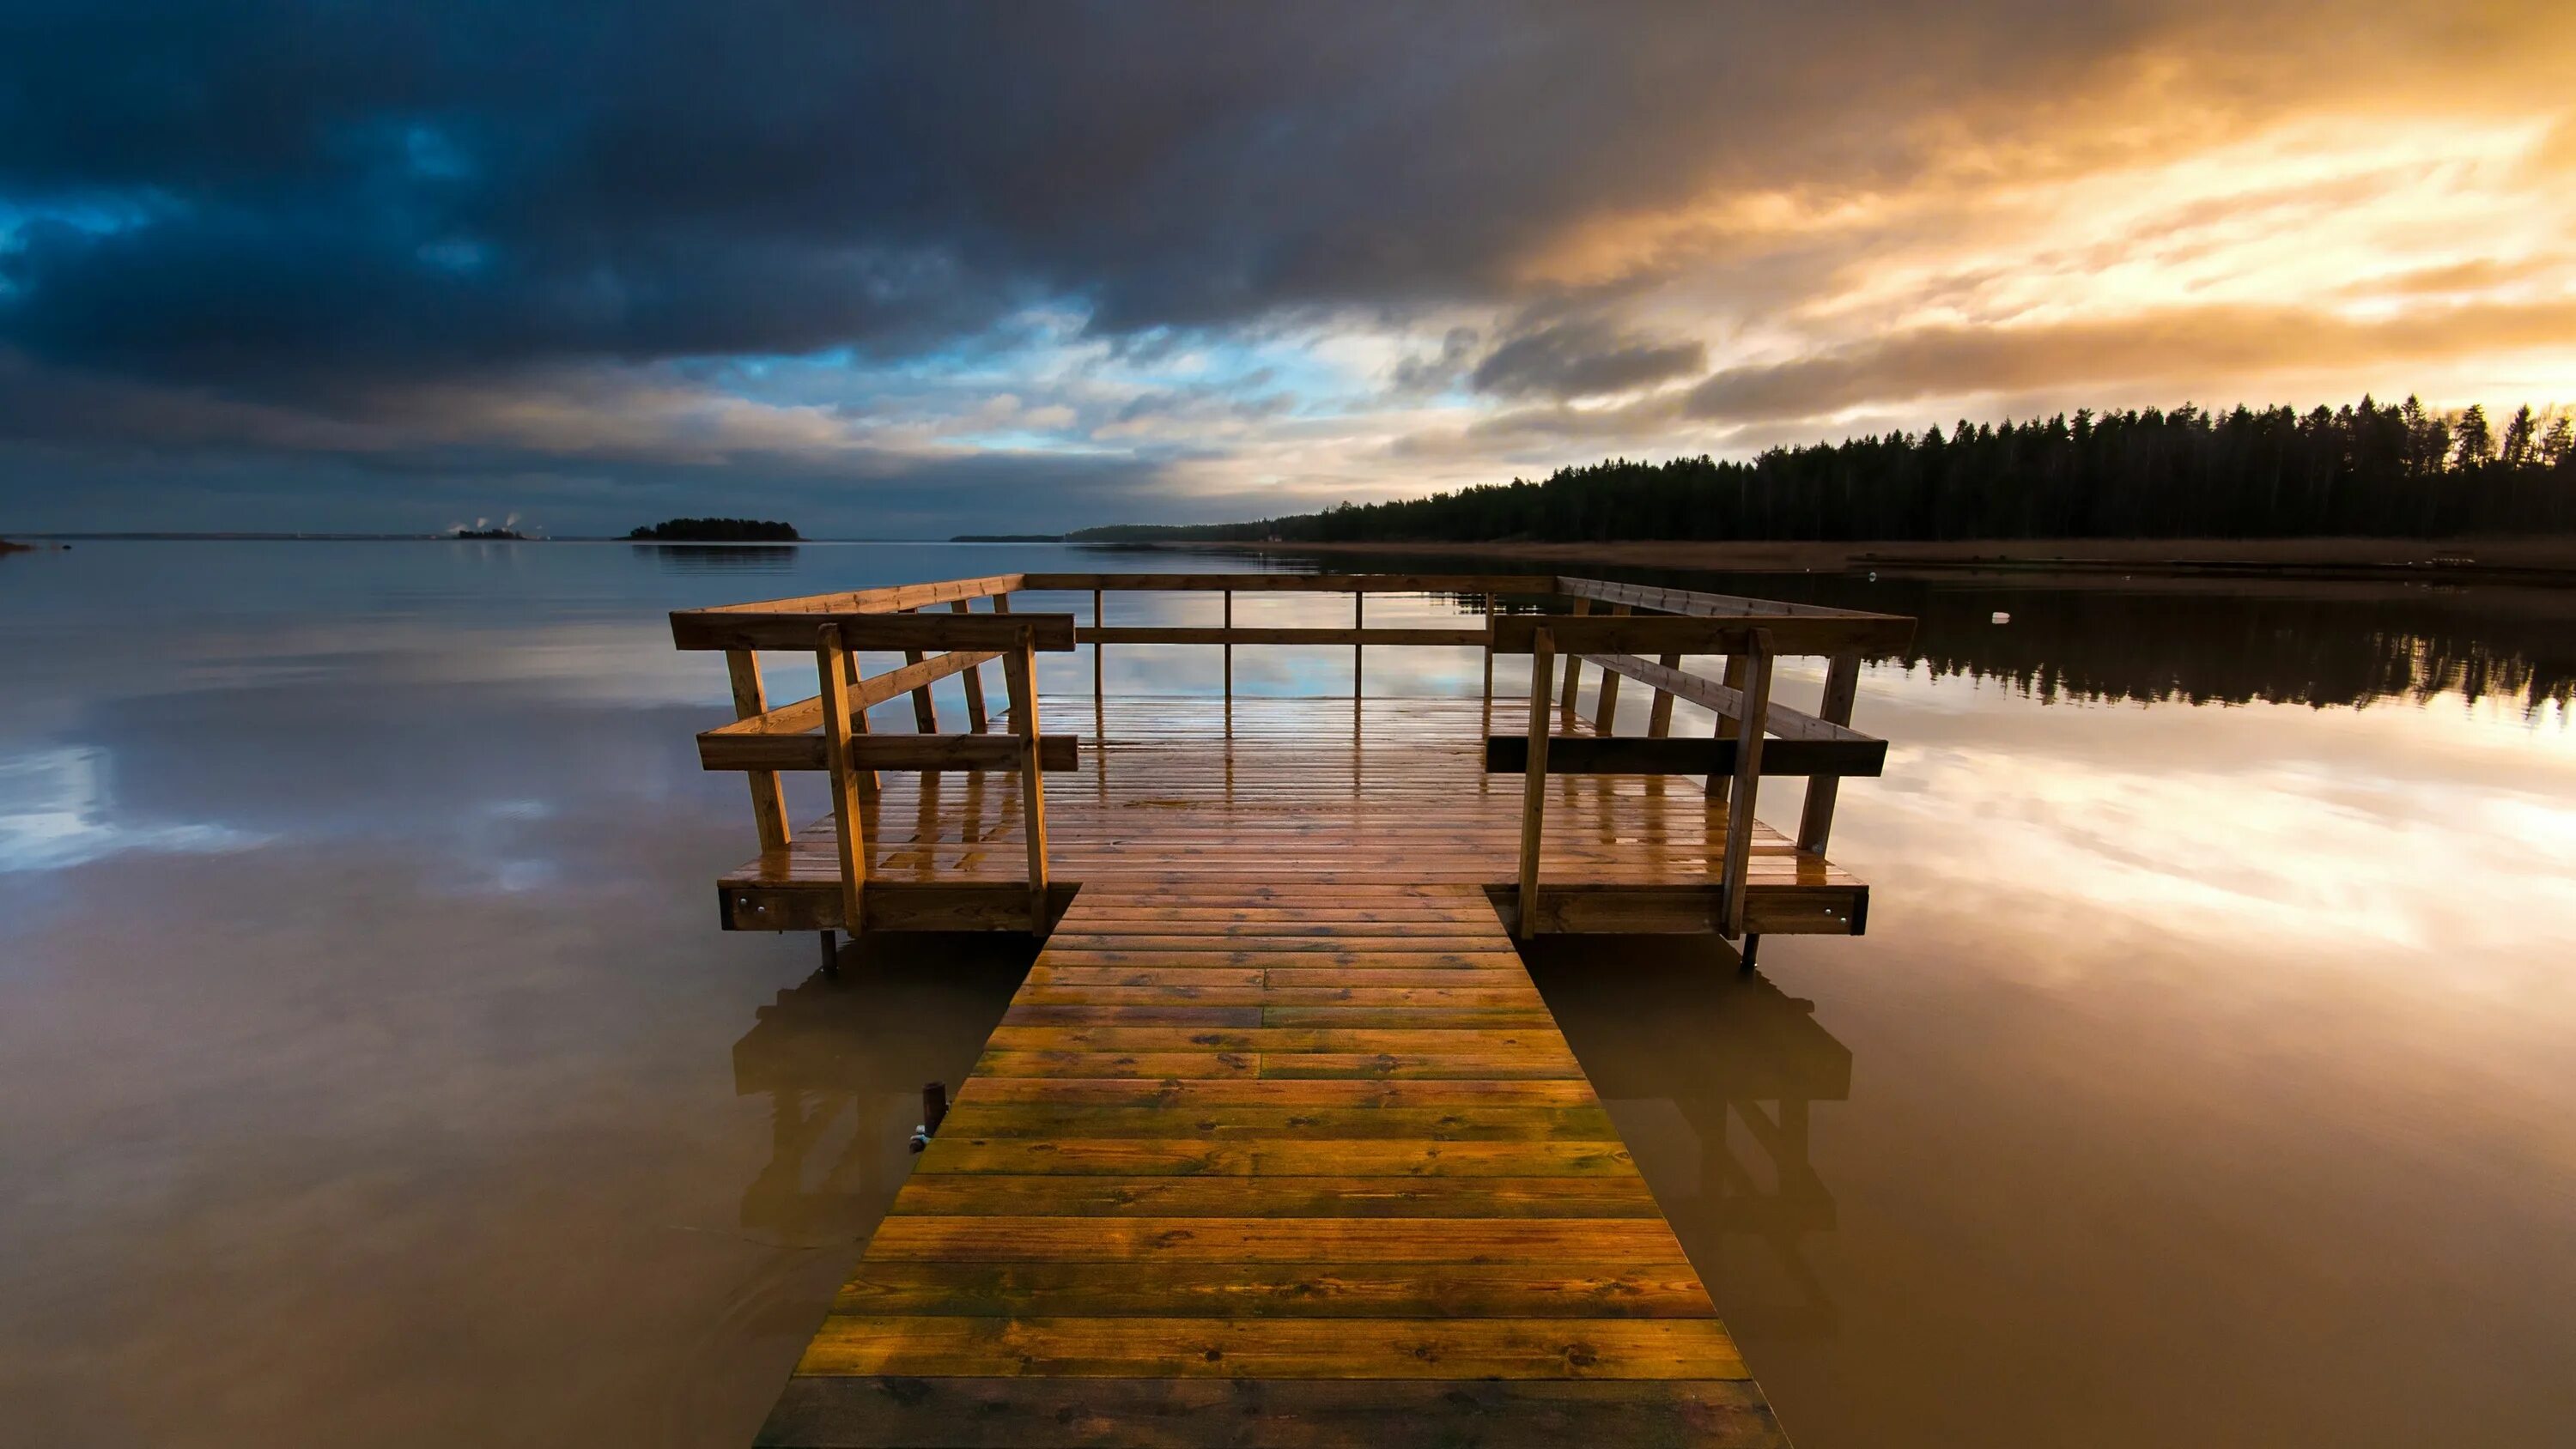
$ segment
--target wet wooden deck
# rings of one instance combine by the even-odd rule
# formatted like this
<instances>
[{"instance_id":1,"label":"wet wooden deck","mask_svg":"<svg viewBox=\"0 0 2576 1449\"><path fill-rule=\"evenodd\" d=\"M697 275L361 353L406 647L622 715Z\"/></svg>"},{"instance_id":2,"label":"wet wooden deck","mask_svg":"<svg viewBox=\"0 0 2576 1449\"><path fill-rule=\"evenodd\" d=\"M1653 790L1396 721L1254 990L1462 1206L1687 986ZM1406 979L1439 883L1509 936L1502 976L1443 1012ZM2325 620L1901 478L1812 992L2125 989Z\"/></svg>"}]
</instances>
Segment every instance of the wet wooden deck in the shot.
<instances>
[{"instance_id":1,"label":"wet wooden deck","mask_svg":"<svg viewBox=\"0 0 2576 1449\"><path fill-rule=\"evenodd\" d=\"M1479 884L1366 873L1430 869L1480 818L1432 763L1399 795L1423 820L1332 818L1309 840L1292 813L1312 794L1298 766L1208 774L1217 756L1185 748L1171 772L1152 768L1154 707L1120 717L1138 754L1101 784L1104 799L1218 800L1226 810L1291 812L1271 850L1194 852L1166 837L1139 839L1133 859L1096 839L1096 867L1057 925L949 1115L809 1347L760 1436L774 1445L1768 1445L1786 1441ZM1673 811L1606 803L1606 820L1679 819ZM898 872L907 843L878 844Z\"/></svg>"},{"instance_id":2,"label":"wet wooden deck","mask_svg":"<svg viewBox=\"0 0 2576 1449\"><path fill-rule=\"evenodd\" d=\"M1046 732L1081 734L1079 770L1049 774L1045 795L1052 876L1061 902L1078 886L1170 881L1257 884L1287 877L1316 882L1439 884L1494 888L1510 908L1523 818L1523 777L1485 771L1486 736L1525 726L1526 699L1426 698L1189 698L1045 696L1038 708ZM1711 931L1720 904L1727 808L1692 778L1640 775L1566 775L1549 779L1542 929ZM869 928L1025 927L1027 866L1018 780L1005 771L889 772L867 823ZM828 817L721 878L725 924L738 929L810 929L843 926L835 827ZM1746 885L1749 932L1856 934L1866 925L1867 886L1825 858L1757 824ZM1594 723L1572 708L1558 711L1559 736L1590 737ZM1010 721L997 712L988 729L1006 732Z\"/></svg>"}]
</instances>

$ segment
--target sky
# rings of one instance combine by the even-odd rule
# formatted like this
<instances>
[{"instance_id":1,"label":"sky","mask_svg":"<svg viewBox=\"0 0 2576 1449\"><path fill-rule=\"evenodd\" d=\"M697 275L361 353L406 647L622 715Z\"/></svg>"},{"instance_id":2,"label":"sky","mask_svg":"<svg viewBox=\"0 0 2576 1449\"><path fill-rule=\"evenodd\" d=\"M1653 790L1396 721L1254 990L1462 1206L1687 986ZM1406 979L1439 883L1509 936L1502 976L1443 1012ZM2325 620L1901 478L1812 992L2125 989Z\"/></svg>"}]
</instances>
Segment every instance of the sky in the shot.
<instances>
[{"instance_id":1,"label":"sky","mask_svg":"<svg viewBox=\"0 0 2576 1449\"><path fill-rule=\"evenodd\" d=\"M2576 403L2576 34L2556 4L2048 3L1047 5L323 3L0 0L0 530L250 529L423 531L507 516L552 534L600 534L684 513L784 517L816 536L910 537L1255 517L1530 476L1609 456L1656 459L2091 407L2349 402L2368 392L2450 406Z\"/></svg>"}]
</instances>

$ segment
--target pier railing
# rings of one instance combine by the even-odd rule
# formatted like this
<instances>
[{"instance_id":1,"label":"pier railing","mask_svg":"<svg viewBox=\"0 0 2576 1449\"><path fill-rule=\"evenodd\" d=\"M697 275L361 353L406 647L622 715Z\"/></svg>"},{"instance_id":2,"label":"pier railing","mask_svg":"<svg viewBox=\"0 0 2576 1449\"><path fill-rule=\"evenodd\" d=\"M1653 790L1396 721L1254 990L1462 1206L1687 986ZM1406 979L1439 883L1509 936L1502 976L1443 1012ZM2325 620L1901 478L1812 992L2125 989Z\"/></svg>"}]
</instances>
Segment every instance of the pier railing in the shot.
<instances>
[{"instance_id":1,"label":"pier railing","mask_svg":"<svg viewBox=\"0 0 2576 1449\"><path fill-rule=\"evenodd\" d=\"M1795 845L1821 856L1830 835L1840 778L1881 772L1887 744L1849 728L1861 661L1906 647L1914 621L1897 616L1554 575L1459 574L1018 573L679 611L670 616L678 648L725 652L737 719L697 737L703 768L745 772L763 856L787 850L792 832L778 775L792 771L826 772L841 876L840 923L855 932L866 923L868 836L881 771L997 770L1018 773L1026 830L1029 926L1044 931L1050 910L1044 772L1078 769L1078 737L1040 732L1035 654L1091 647L1095 702L1104 693L1107 645L1217 646L1230 702L1236 646L1347 645L1353 650L1353 700L1362 696L1366 647L1481 647L1489 721L1496 655L1531 655L1527 730L1485 738L1485 770L1526 775L1513 919L1520 934L1642 927L1632 912L1613 919L1587 911L1582 891L1552 897L1539 874L1550 775L1701 775L1728 811L1718 890L1685 900L1675 921L1645 921L1643 929L1713 929L1733 939L1746 933L1745 898L1760 780L1789 774L1810 779ZM1350 593L1350 625L1236 625L1235 594ZM1223 600L1220 624L1108 625L1109 593L1215 592ZM1369 594L1445 595L1482 609L1474 625L1368 624ZM817 694L782 707L768 704L758 664L761 651L812 652L817 664ZM1807 654L1829 659L1819 710L1809 715L1771 701L1775 661ZM1622 679L1653 691L1645 737L1610 734ZM1013 613L1012 596L1030 592L1092 594L1088 624L1071 613ZM930 685L963 673L967 731L943 733ZM1567 732L1585 663L1603 671L1590 734ZM873 734L867 711L909 694L917 734ZM1010 705L1007 730L992 730L979 669L1000 665ZM1673 701L1685 700L1717 717L1712 737L1672 737ZM863 676L861 653L900 652L902 666ZM1721 678L1685 673L1685 658L1724 656Z\"/></svg>"}]
</instances>

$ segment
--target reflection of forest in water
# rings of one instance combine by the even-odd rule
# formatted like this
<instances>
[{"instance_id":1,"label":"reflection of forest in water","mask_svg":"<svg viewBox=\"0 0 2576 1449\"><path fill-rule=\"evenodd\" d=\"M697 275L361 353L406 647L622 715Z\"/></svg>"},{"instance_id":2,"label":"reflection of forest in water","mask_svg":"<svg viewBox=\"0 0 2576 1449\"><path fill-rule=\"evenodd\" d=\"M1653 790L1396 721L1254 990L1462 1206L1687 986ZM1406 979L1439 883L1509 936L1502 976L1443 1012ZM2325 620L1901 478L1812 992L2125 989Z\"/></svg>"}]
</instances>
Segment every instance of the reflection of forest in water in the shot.
<instances>
[{"instance_id":1,"label":"reflection of forest in water","mask_svg":"<svg viewBox=\"0 0 2576 1449\"><path fill-rule=\"evenodd\" d=\"M2110 581L1923 579L1832 574L1715 574L1702 571L1381 555L1369 567L1391 571L1541 571L1551 566L1589 576L1903 614L1921 621L1913 647L1899 663L1940 674L1999 680L2041 699L2275 703L2358 706L2387 698L2421 702L2441 694L2509 700L2526 713L2576 710L2576 592L2538 588L2153 579Z\"/></svg>"},{"instance_id":2,"label":"reflection of forest in water","mask_svg":"<svg viewBox=\"0 0 2576 1449\"><path fill-rule=\"evenodd\" d=\"M2426 700L2442 693L2510 699L2527 712L2576 702L2576 596L2533 589L2310 585L2108 588L1774 575L1739 582L1740 593L1759 586L1772 596L1907 614L1922 621L1907 663L1940 673L2004 680L2041 699L2057 698L2358 706L2382 699ZM1998 611L2010 614L2008 625L1991 622Z\"/></svg>"}]
</instances>

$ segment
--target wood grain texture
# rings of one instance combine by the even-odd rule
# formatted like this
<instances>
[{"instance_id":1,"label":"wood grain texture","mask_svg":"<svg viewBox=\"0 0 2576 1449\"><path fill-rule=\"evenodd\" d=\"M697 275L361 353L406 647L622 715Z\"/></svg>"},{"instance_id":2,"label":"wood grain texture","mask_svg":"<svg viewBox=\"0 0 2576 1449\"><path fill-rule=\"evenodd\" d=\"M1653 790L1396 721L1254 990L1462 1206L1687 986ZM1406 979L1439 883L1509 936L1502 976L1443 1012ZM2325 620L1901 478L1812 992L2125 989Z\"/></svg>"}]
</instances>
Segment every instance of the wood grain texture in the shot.
<instances>
[{"instance_id":1,"label":"wood grain texture","mask_svg":"<svg viewBox=\"0 0 2576 1449\"><path fill-rule=\"evenodd\" d=\"M1066 910L942 1125L832 1304L760 1437L775 1445L1533 1444L1774 1445L1785 1443L1707 1294L1478 885L1318 884L1285 873L1257 883L1183 875L1086 884Z\"/></svg>"}]
</instances>

